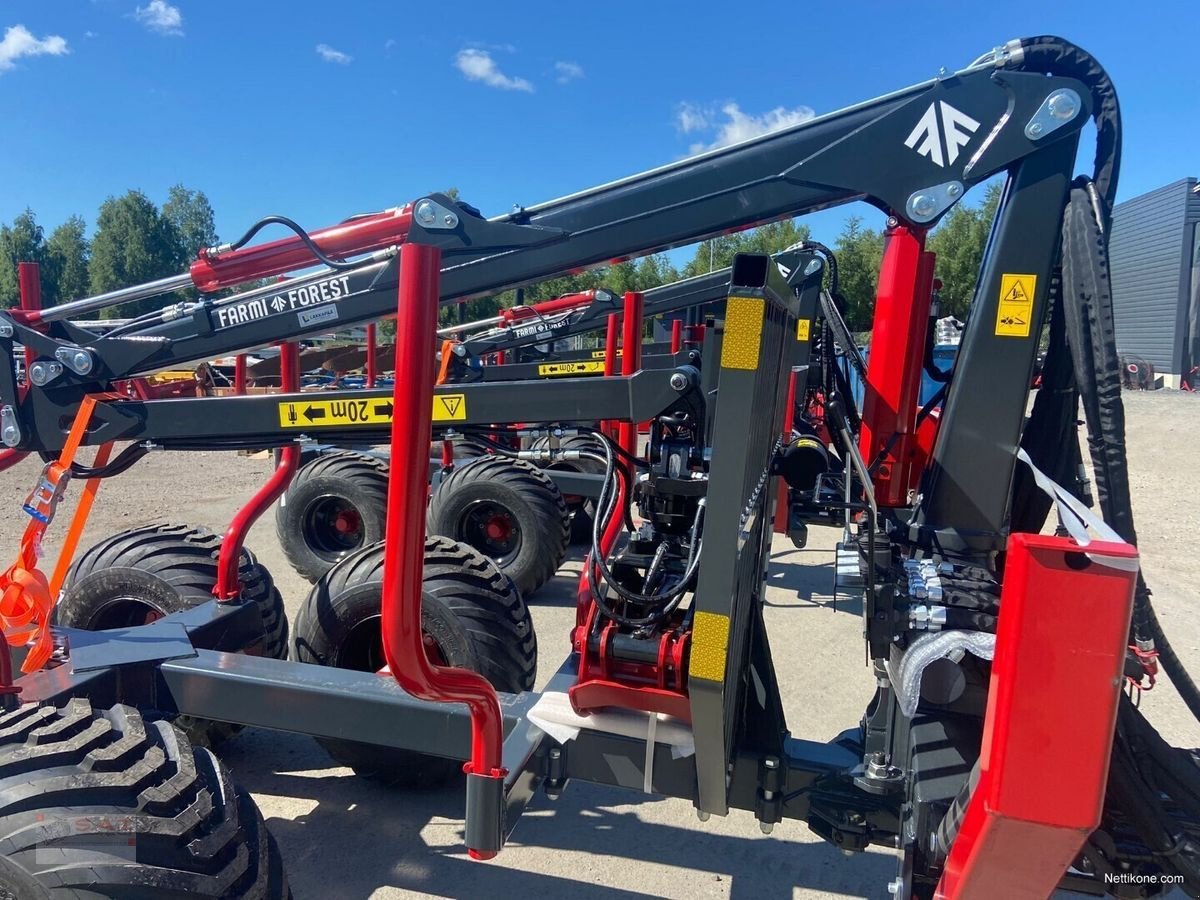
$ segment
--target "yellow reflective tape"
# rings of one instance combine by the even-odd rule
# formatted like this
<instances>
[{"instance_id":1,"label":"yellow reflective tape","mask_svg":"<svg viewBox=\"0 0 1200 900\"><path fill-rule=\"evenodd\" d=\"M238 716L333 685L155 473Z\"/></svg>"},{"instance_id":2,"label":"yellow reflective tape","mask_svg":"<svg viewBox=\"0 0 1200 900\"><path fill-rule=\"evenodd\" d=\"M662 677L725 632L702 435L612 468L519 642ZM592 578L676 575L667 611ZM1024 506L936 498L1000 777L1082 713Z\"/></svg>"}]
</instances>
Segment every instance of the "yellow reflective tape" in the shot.
<instances>
[{"instance_id":1,"label":"yellow reflective tape","mask_svg":"<svg viewBox=\"0 0 1200 900\"><path fill-rule=\"evenodd\" d=\"M544 377L553 377L592 374L602 374L604 370L604 363L592 361L580 361L576 362L569 362L538 364L538 375Z\"/></svg>"},{"instance_id":2,"label":"yellow reflective tape","mask_svg":"<svg viewBox=\"0 0 1200 900\"><path fill-rule=\"evenodd\" d=\"M724 681L730 622L729 616L706 612L697 612L695 616L690 652L689 677L719 682Z\"/></svg>"},{"instance_id":3,"label":"yellow reflective tape","mask_svg":"<svg viewBox=\"0 0 1200 900\"><path fill-rule=\"evenodd\" d=\"M1031 334L1037 274L1009 274L1002 274L995 330L997 336L1027 337Z\"/></svg>"},{"instance_id":4,"label":"yellow reflective tape","mask_svg":"<svg viewBox=\"0 0 1200 900\"><path fill-rule=\"evenodd\" d=\"M306 429L336 427L378 425L390 425L393 418L393 406L391 398L375 399L358 398L346 400L311 400L278 402L279 423L281 427ZM433 422L465 421L466 417L466 394L438 394L433 397L432 418Z\"/></svg>"},{"instance_id":5,"label":"yellow reflective tape","mask_svg":"<svg viewBox=\"0 0 1200 900\"><path fill-rule=\"evenodd\" d=\"M750 297L729 297L727 302L721 364L723 368L750 370L757 368L759 357L765 304L763 299Z\"/></svg>"},{"instance_id":6,"label":"yellow reflective tape","mask_svg":"<svg viewBox=\"0 0 1200 900\"><path fill-rule=\"evenodd\" d=\"M796 325L796 337L799 342L807 342L810 338L811 319L798 319Z\"/></svg>"}]
</instances>

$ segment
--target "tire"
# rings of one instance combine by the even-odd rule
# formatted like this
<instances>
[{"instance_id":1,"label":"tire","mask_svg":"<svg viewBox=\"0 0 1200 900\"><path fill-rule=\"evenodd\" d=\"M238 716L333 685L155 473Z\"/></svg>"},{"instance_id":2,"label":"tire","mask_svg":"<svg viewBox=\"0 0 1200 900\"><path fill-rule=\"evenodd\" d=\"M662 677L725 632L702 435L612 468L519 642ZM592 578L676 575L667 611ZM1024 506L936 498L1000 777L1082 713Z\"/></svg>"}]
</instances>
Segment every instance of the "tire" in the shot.
<instances>
[{"instance_id":1,"label":"tire","mask_svg":"<svg viewBox=\"0 0 1200 900\"><path fill-rule=\"evenodd\" d=\"M159 524L127 530L94 545L75 562L67 576L63 597L52 614L55 624L91 631L136 626L213 600L221 538L202 528ZM281 659L286 658L288 647L288 623L282 598L267 569L258 562L250 551L243 547L239 568L243 599L258 605L263 621L262 641L253 646L221 648ZM175 720L193 743L214 748L242 729L239 725L181 716Z\"/></svg>"},{"instance_id":2,"label":"tire","mask_svg":"<svg viewBox=\"0 0 1200 900\"><path fill-rule=\"evenodd\" d=\"M428 534L445 536L473 547L493 560L514 582L523 597L530 596L554 576L566 557L570 536L570 513L560 491L544 472L526 461L494 456L470 461L447 476L435 491L428 507L426 528Z\"/></svg>"},{"instance_id":3,"label":"tire","mask_svg":"<svg viewBox=\"0 0 1200 900\"><path fill-rule=\"evenodd\" d=\"M50 705L29 705L0 717L0 857L0 898L23 900L75 900L82 897L178 900L207 897L234 900L284 900L291 897L279 850L250 795L233 784L228 772L208 750L192 747L182 732L166 721L147 721L134 709L123 706L96 712L85 699L71 699L60 710Z\"/></svg>"},{"instance_id":4,"label":"tire","mask_svg":"<svg viewBox=\"0 0 1200 900\"><path fill-rule=\"evenodd\" d=\"M492 454L492 449L482 442L463 437L451 438L454 461L460 462ZM440 459L443 451L443 441L436 440L431 443L430 455L432 459Z\"/></svg>"},{"instance_id":5,"label":"tire","mask_svg":"<svg viewBox=\"0 0 1200 900\"><path fill-rule=\"evenodd\" d=\"M569 541L573 545L590 545L593 537L594 498L564 495L571 517ZM574 460L560 460L539 465L546 471L563 470L589 474L603 475L605 471L605 464L595 459L583 458ZM586 432L564 436L559 442L559 448L565 450L586 450L604 455L598 438ZM539 437L530 445L533 450L547 449L550 445L550 437Z\"/></svg>"},{"instance_id":6,"label":"tire","mask_svg":"<svg viewBox=\"0 0 1200 900\"><path fill-rule=\"evenodd\" d=\"M323 454L300 468L276 509L277 535L285 556L296 572L314 583L336 563L358 549L383 538L385 526L389 466L382 460L358 452L338 451Z\"/></svg>"},{"instance_id":7,"label":"tire","mask_svg":"<svg viewBox=\"0 0 1200 900\"><path fill-rule=\"evenodd\" d=\"M537 644L530 612L510 579L490 560L469 547L442 537L429 537L425 544L422 619L426 637L439 662L480 672L497 690L514 693L532 689L536 676ZM378 671L384 664L380 627L384 546L381 542L359 551L334 567L314 587L296 618L291 659L307 663L363 671ZM432 787L461 773L461 762L403 750L341 740L317 738L335 761L363 776L394 786Z\"/></svg>"}]
</instances>

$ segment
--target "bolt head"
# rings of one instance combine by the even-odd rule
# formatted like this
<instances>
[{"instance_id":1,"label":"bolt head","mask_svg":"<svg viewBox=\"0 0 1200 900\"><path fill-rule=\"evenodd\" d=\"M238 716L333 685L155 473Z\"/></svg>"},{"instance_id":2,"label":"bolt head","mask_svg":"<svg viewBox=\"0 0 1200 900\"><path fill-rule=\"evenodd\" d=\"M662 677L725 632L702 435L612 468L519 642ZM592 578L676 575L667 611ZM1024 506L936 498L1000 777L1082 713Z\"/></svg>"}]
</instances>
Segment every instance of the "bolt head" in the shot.
<instances>
[{"instance_id":1,"label":"bolt head","mask_svg":"<svg viewBox=\"0 0 1200 900\"><path fill-rule=\"evenodd\" d=\"M91 370L93 366L93 361L90 353L84 350L76 350L72 356L71 363L72 368L79 374L84 375L88 374Z\"/></svg>"},{"instance_id":2,"label":"bolt head","mask_svg":"<svg viewBox=\"0 0 1200 900\"><path fill-rule=\"evenodd\" d=\"M457 224L457 217L452 214L448 214L443 217L443 224L447 227L455 227Z\"/></svg>"},{"instance_id":3,"label":"bolt head","mask_svg":"<svg viewBox=\"0 0 1200 900\"><path fill-rule=\"evenodd\" d=\"M963 192L963 187L956 183L948 186L947 189L947 195L953 198L958 198Z\"/></svg>"},{"instance_id":4,"label":"bolt head","mask_svg":"<svg viewBox=\"0 0 1200 900\"><path fill-rule=\"evenodd\" d=\"M9 425L4 428L0 437L6 445L13 446L17 444L19 440L19 435L15 426Z\"/></svg>"},{"instance_id":5,"label":"bolt head","mask_svg":"<svg viewBox=\"0 0 1200 900\"><path fill-rule=\"evenodd\" d=\"M820 259L812 259L805 268L804 273L806 275L812 275L818 272L822 269L822 263Z\"/></svg>"},{"instance_id":6,"label":"bolt head","mask_svg":"<svg viewBox=\"0 0 1200 900\"><path fill-rule=\"evenodd\" d=\"M11 337L14 333L14 329L12 325L7 323L0 324L0 337Z\"/></svg>"},{"instance_id":7,"label":"bolt head","mask_svg":"<svg viewBox=\"0 0 1200 900\"><path fill-rule=\"evenodd\" d=\"M1030 124L1028 130L1031 135L1040 135L1044 131L1044 127L1040 122L1037 122Z\"/></svg>"},{"instance_id":8,"label":"bolt head","mask_svg":"<svg viewBox=\"0 0 1200 900\"><path fill-rule=\"evenodd\" d=\"M678 391L682 391L686 389L688 385L688 379L681 373L677 372L670 375L669 384L672 389Z\"/></svg>"},{"instance_id":9,"label":"bolt head","mask_svg":"<svg viewBox=\"0 0 1200 900\"><path fill-rule=\"evenodd\" d=\"M1080 104L1077 96L1072 92L1061 91L1056 93L1049 98L1048 105L1048 110L1051 116L1060 121L1067 121L1073 118L1079 112Z\"/></svg>"},{"instance_id":10,"label":"bolt head","mask_svg":"<svg viewBox=\"0 0 1200 900\"><path fill-rule=\"evenodd\" d=\"M921 194L913 198L911 202L911 208L914 214L923 218L933 216L936 209L936 202L932 196Z\"/></svg>"},{"instance_id":11,"label":"bolt head","mask_svg":"<svg viewBox=\"0 0 1200 900\"><path fill-rule=\"evenodd\" d=\"M426 226L431 226L436 222L437 214L433 204L427 200L422 200L417 206L414 213L415 217L420 224Z\"/></svg>"}]
</instances>

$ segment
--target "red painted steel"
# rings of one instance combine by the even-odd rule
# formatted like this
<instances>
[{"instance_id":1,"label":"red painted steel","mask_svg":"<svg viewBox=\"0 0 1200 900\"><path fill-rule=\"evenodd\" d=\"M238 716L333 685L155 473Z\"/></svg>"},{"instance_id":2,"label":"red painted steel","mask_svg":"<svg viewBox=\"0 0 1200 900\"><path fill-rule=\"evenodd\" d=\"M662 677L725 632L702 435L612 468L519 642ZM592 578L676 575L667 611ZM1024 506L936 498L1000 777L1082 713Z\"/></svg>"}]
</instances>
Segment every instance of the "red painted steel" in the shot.
<instances>
[{"instance_id":1,"label":"red painted steel","mask_svg":"<svg viewBox=\"0 0 1200 900\"><path fill-rule=\"evenodd\" d=\"M607 316L606 327L606 334L603 375L607 377L616 374L618 355L618 344L621 325L621 313L612 313ZM615 440L617 436L617 426L615 422L607 421L601 423L600 430Z\"/></svg>"},{"instance_id":2,"label":"red painted steel","mask_svg":"<svg viewBox=\"0 0 1200 900\"><path fill-rule=\"evenodd\" d=\"M894 437L898 436L874 474L874 490L879 507L905 507L920 472L912 456L913 435L919 400L932 285L932 254L924 254L925 231L900 225L888 228L878 287L866 381L859 449L868 464L873 464Z\"/></svg>"},{"instance_id":3,"label":"red painted steel","mask_svg":"<svg viewBox=\"0 0 1200 900\"><path fill-rule=\"evenodd\" d=\"M681 350L682 346L683 324L682 319L674 319L671 324L670 351L673 355Z\"/></svg>"},{"instance_id":4,"label":"red painted steel","mask_svg":"<svg viewBox=\"0 0 1200 900\"><path fill-rule=\"evenodd\" d=\"M40 268L37 263L29 262L18 262L19 297L21 310L31 314L30 319L36 318L36 313L42 309L42 298L40 272ZM26 347L25 352L26 371L36 357L36 352L31 348Z\"/></svg>"},{"instance_id":5,"label":"red painted steel","mask_svg":"<svg viewBox=\"0 0 1200 900\"><path fill-rule=\"evenodd\" d=\"M405 243L401 248L395 370L407 375L396 379L393 392L394 416L391 437L391 476L388 495L382 601L383 648L390 673L407 693L421 700L465 703L469 708L472 725L471 759L465 768L469 774L502 779L502 716L496 692L488 681L474 671L433 665L426 656L421 624L423 557L429 450L432 432L432 401L434 374L428 349L436 344L441 252L435 247ZM495 854L468 848L473 857L486 858Z\"/></svg>"},{"instance_id":6,"label":"red painted steel","mask_svg":"<svg viewBox=\"0 0 1200 900\"><path fill-rule=\"evenodd\" d=\"M238 573L242 547L249 530L262 515L286 490L300 464L300 445L292 444L281 449L279 463L266 483L234 517L224 536L218 561L218 576L214 594L219 602L230 601L238 596L240 589ZM289 392L299 391L299 355L295 342L280 343L280 369L282 391Z\"/></svg>"},{"instance_id":7,"label":"red painted steel","mask_svg":"<svg viewBox=\"0 0 1200 900\"><path fill-rule=\"evenodd\" d=\"M234 393L239 396L245 395L247 391L247 362L245 354L238 354L235 358L234 381Z\"/></svg>"},{"instance_id":8,"label":"red painted steel","mask_svg":"<svg viewBox=\"0 0 1200 900\"><path fill-rule=\"evenodd\" d=\"M214 248L204 248L189 269L192 280L199 291L210 292L244 283L248 281L275 276L316 265L318 261L297 235L289 238L217 254ZM403 243L411 226L411 204L312 232L309 237L322 253L332 258L356 255L378 250Z\"/></svg>"},{"instance_id":9,"label":"red painted steel","mask_svg":"<svg viewBox=\"0 0 1200 900\"><path fill-rule=\"evenodd\" d=\"M791 442L795 416L795 408L799 377L801 373L793 370L789 374L788 385L781 436L784 448ZM776 506L774 520L774 531L778 534L786 534L788 530L789 513L788 502L788 486L783 479L778 478Z\"/></svg>"},{"instance_id":10,"label":"red painted steel","mask_svg":"<svg viewBox=\"0 0 1200 900\"><path fill-rule=\"evenodd\" d=\"M20 451L9 448L0 451L0 472L4 471L20 462L29 455L27 451Z\"/></svg>"},{"instance_id":11,"label":"red painted steel","mask_svg":"<svg viewBox=\"0 0 1200 900\"><path fill-rule=\"evenodd\" d=\"M366 388L375 388L377 379L377 358L376 323L371 323L366 326Z\"/></svg>"},{"instance_id":12,"label":"red painted steel","mask_svg":"<svg viewBox=\"0 0 1200 900\"><path fill-rule=\"evenodd\" d=\"M621 375L629 376L638 372L642 364L642 356L644 313L644 295L640 292L627 292L624 297L622 328L621 361ZM637 456L638 424L621 422L618 427L618 444L630 455Z\"/></svg>"},{"instance_id":13,"label":"red painted steel","mask_svg":"<svg viewBox=\"0 0 1200 900\"><path fill-rule=\"evenodd\" d=\"M947 860L937 894L940 898L1049 897L1100 820L1123 674L1138 555L1132 545L1096 541L1083 548L1066 538L1015 533L1009 540L980 762L980 777Z\"/></svg>"}]
</instances>

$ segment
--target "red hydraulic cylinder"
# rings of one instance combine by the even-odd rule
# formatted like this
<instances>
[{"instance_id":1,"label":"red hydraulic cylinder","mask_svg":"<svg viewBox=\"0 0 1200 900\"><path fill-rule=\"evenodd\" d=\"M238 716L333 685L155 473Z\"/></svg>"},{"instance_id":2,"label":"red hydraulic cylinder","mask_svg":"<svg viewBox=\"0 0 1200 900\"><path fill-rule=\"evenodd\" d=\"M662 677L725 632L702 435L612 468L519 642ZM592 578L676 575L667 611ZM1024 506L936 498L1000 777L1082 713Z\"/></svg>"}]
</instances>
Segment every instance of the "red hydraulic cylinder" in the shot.
<instances>
[{"instance_id":1,"label":"red hydraulic cylinder","mask_svg":"<svg viewBox=\"0 0 1200 900\"><path fill-rule=\"evenodd\" d=\"M225 602L236 598L240 591L238 572L242 548L248 531L262 515L286 490L299 466L301 450L298 444L292 444L281 449L278 465L266 483L234 517L223 539L218 560L218 575L214 593L218 601ZM281 384L283 392L299 391L299 354L295 343L280 343L280 362Z\"/></svg>"},{"instance_id":2,"label":"red hydraulic cylinder","mask_svg":"<svg viewBox=\"0 0 1200 900\"><path fill-rule=\"evenodd\" d=\"M366 326L366 388L372 388L376 387L377 373L377 359L376 326L373 322Z\"/></svg>"},{"instance_id":3,"label":"red hydraulic cylinder","mask_svg":"<svg viewBox=\"0 0 1200 900\"><path fill-rule=\"evenodd\" d=\"M22 310L30 312L40 311L42 307L42 296L39 264L31 262L18 262L18 277L20 306ZM25 350L26 372L36 357L35 350L27 347Z\"/></svg>"},{"instance_id":4,"label":"red hydraulic cylinder","mask_svg":"<svg viewBox=\"0 0 1200 900\"><path fill-rule=\"evenodd\" d=\"M1082 547L1070 539L1018 533L1009 539L977 783L949 853L936 894L938 898L1047 898L1100 822L1121 687L1138 563L1137 550L1126 543L1094 541Z\"/></svg>"},{"instance_id":5,"label":"red hydraulic cylinder","mask_svg":"<svg viewBox=\"0 0 1200 900\"><path fill-rule=\"evenodd\" d=\"M682 319L672 319L670 342L670 352L674 354L678 353L682 347L682 342L683 324Z\"/></svg>"},{"instance_id":6,"label":"red hydraulic cylinder","mask_svg":"<svg viewBox=\"0 0 1200 900\"><path fill-rule=\"evenodd\" d=\"M874 474L875 497L879 507L906 507L920 471L914 463L915 421L918 410L932 286L933 256L924 252L925 231L897 225L888 228L880 273L867 370L859 451L870 466L891 445Z\"/></svg>"},{"instance_id":7,"label":"red hydraulic cylinder","mask_svg":"<svg viewBox=\"0 0 1200 900\"><path fill-rule=\"evenodd\" d=\"M624 296L624 304L622 328L621 365L621 373L625 376L633 375L640 370L642 361L642 340L644 309L644 295L640 292L627 292ZM636 422L622 422L618 427L618 444L631 456L637 456L637 445L638 427Z\"/></svg>"},{"instance_id":8,"label":"red hydraulic cylinder","mask_svg":"<svg viewBox=\"0 0 1200 900\"><path fill-rule=\"evenodd\" d=\"M319 262L306 245L297 235L284 239L235 250L204 248L189 269L192 280L198 290L208 292L313 266ZM336 259L371 252L403 243L411 226L411 204L347 221L338 225L311 233L309 237L324 255Z\"/></svg>"},{"instance_id":9,"label":"red hydraulic cylinder","mask_svg":"<svg viewBox=\"0 0 1200 900\"><path fill-rule=\"evenodd\" d=\"M429 350L435 346L441 252L435 247L407 243L401 246L395 369L407 377L396 377L393 393L394 417L391 435L391 477L388 494L382 598L382 643L389 670L404 690L421 700L465 703L469 708L472 725L471 759L464 768L468 775L468 850L473 858L491 858L499 849L499 840L487 847L472 847L472 793L485 779L493 789L502 790L502 714L495 690L485 678L470 670L433 665L426 656L421 624L423 561L434 377Z\"/></svg>"},{"instance_id":10,"label":"red hydraulic cylinder","mask_svg":"<svg viewBox=\"0 0 1200 900\"><path fill-rule=\"evenodd\" d=\"M501 310L500 315L508 323L536 317L540 315L548 315L580 308L589 304L595 299L597 293L594 289L555 298L530 305L515 306Z\"/></svg>"}]
</instances>

